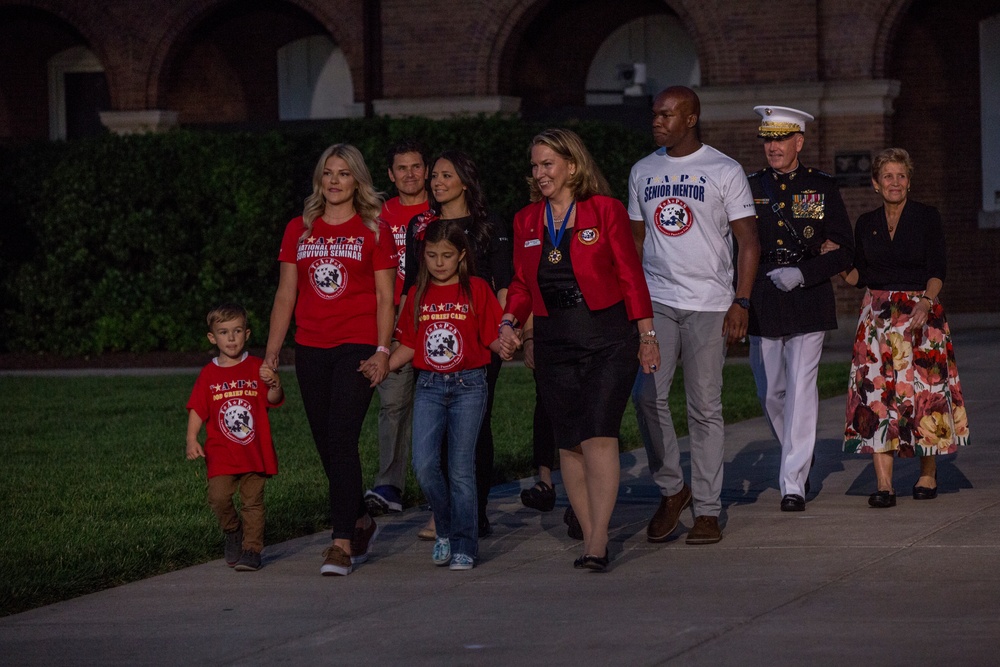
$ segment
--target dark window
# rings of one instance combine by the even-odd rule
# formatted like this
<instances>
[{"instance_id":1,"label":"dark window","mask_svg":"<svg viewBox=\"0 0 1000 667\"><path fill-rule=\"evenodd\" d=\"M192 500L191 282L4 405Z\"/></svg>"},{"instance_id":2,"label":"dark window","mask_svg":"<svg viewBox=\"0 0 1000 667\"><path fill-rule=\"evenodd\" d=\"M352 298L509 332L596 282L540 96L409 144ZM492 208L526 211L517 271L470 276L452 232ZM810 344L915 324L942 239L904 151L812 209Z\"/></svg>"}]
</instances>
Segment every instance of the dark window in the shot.
<instances>
[{"instance_id":1,"label":"dark window","mask_svg":"<svg viewBox=\"0 0 1000 667\"><path fill-rule=\"evenodd\" d=\"M66 114L66 131L68 140L96 136L106 131L99 118L99 112L110 110L110 97L105 74L101 72L80 72L64 74Z\"/></svg>"}]
</instances>

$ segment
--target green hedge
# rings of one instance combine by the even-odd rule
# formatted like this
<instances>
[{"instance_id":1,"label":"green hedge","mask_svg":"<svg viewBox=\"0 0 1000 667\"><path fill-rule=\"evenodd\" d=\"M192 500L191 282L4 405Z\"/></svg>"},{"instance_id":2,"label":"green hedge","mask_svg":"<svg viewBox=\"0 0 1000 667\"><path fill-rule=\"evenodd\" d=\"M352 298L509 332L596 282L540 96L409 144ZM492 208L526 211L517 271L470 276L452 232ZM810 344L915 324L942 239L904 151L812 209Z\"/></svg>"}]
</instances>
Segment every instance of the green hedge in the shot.
<instances>
[{"instance_id":1,"label":"green hedge","mask_svg":"<svg viewBox=\"0 0 1000 667\"><path fill-rule=\"evenodd\" d=\"M204 313L219 300L238 300L249 309L258 345L266 339L267 318L277 279L277 250L285 223L300 212L316 157L328 145L345 140L363 151L379 188L391 191L383 159L387 147L406 136L422 140L432 153L455 146L469 153L477 162L492 210L508 218L527 202L527 142L542 126L510 118L478 118L445 121L372 119L341 121L278 132L244 133L179 130L163 134L125 137L112 136L66 144L45 144L0 148L0 305L4 314L0 329L0 351L76 355L118 351L204 351ZM623 201L630 164L651 149L649 137L608 123L569 123L584 139Z\"/></svg>"}]
</instances>

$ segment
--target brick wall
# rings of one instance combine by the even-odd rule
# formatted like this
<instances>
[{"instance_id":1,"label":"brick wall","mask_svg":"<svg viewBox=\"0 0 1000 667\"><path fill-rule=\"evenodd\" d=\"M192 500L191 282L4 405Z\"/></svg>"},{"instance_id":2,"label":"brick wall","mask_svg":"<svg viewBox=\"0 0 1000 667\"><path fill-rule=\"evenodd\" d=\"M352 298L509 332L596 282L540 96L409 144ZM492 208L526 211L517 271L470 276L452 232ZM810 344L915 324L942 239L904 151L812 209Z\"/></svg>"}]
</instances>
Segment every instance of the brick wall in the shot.
<instances>
[{"instance_id":1,"label":"brick wall","mask_svg":"<svg viewBox=\"0 0 1000 667\"><path fill-rule=\"evenodd\" d=\"M942 298L952 311L998 311L1000 305L1000 229L980 230L978 224L981 196L981 148L978 45L978 21L1000 10L1000 3L961 2L945 4L917 0L900 26L889 64L889 75L901 81L901 90L892 121L892 143L909 150L916 166L911 190L913 198L938 207L944 220L948 250L948 274Z\"/></svg>"},{"instance_id":2,"label":"brick wall","mask_svg":"<svg viewBox=\"0 0 1000 667\"><path fill-rule=\"evenodd\" d=\"M698 48L704 86L742 86L863 81L890 77L902 83L894 114L826 115L810 131L802 161L829 171L838 150L876 150L893 143L911 150L918 166L912 195L940 208L946 221L950 271L944 295L952 310L1000 310L1000 230L978 230L980 182L977 21L1000 11L1000 0L806 0L775 5L729 0L381 0L382 96L392 98L513 94L521 97L525 111L581 104L586 72L599 45L614 29L637 16L670 11L677 13ZM355 100L364 101L362 0L297 0L235 3L213 0L0 0L0 138L48 136L47 60L74 44L87 46L103 61L115 110L169 109L179 112L183 123L272 121L278 118L274 51L288 41L311 34L329 34L343 50L352 72ZM754 171L764 164L753 120L705 123L703 138ZM879 203L868 188L851 188L843 193L852 218Z\"/></svg>"}]
</instances>

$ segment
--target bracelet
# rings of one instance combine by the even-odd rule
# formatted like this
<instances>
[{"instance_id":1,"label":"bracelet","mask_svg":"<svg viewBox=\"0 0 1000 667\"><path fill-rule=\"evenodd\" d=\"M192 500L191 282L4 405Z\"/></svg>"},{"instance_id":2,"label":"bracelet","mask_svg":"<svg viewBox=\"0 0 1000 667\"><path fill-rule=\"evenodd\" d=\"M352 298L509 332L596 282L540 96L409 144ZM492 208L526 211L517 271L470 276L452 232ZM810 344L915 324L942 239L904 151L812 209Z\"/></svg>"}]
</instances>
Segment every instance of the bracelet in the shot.
<instances>
[{"instance_id":1,"label":"bracelet","mask_svg":"<svg viewBox=\"0 0 1000 667\"><path fill-rule=\"evenodd\" d=\"M503 319L498 327L498 337L500 333L505 326L509 327L513 330L514 328L513 323L509 320Z\"/></svg>"},{"instance_id":2,"label":"bracelet","mask_svg":"<svg viewBox=\"0 0 1000 667\"><path fill-rule=\"evenodd\" d=\"M389 348L381 345L376 348L376 352L382 352L386 354L387 356L391 356L391 353Z\"/></svg>"},{"instance_id":3,"label":"bracelet","mask_svg":"<svg viewBox=\"0 0 1000 667\"><path fill-rule=\"evenodd\" d=\"M925 295L922 295L918 298L921 299L925 300L931 305L933 305L933 299Z\"/></svg>"},{"instance_id":4,"label":"bracelet","mask_svg":"<svg viewBox=\"0 0 1000 667\"><path fill-rule=\"evenodd\" d=\"M656 334L655 330L650 330L646 332L640 332L640 337L646 337L655 338Z\"/></svg>"},{"instance_id":5,"label":"bracelet","mask_svg":"<svg viewBox=\"0 0 1000 667\"><path fill-rule=\"evenodd\" d=\"M658 340L651 338L640 338L640 344L659 346Z\"/></svg>"}]
</instances>

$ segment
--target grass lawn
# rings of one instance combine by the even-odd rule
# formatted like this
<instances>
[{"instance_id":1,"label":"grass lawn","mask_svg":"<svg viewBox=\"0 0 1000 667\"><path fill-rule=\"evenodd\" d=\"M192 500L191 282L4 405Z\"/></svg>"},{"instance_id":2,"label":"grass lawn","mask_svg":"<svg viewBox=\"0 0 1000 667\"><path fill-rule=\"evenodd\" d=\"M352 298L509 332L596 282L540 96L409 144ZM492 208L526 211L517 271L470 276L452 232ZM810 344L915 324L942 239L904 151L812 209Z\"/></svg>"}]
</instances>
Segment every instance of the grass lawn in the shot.
<instances>
[{"instance_id":1,"label":"grass lawn","mask_svg":"<svg viewBox=\"0 0 1000 667\"><path fill-rule=\"evenodd\" d=\"M185 459L185 406L195 374L146 377L0 377L0 399L6 415L0 422L0 503L4 516L0 528L0 615L5 615L221 557L221 539L215 520L205 501L205 466ZM312 443L295 381L285 374L286 405L270 413L281 472L268 482L266 544L274 543L327 528L327 485ZM531 373L513 366L501 372L493 416L497 482L531 475L531 418L535 392ZM748 365L726 366L723 398L726 422L735 422L761 414ZM378 465L375 421L378 399L376 393L362 433L361 452L366 486L371 482ZM827 397L846 392L848 363L822 365L820 375L821 396ZM670 401L679 435L687 432L681 382L675 381ZM622 450L641 446L632 408L627 409L622 426ZM422 497L411 471L404 496L408 505L418 503Z\"/></svg>"}]
</instances>

